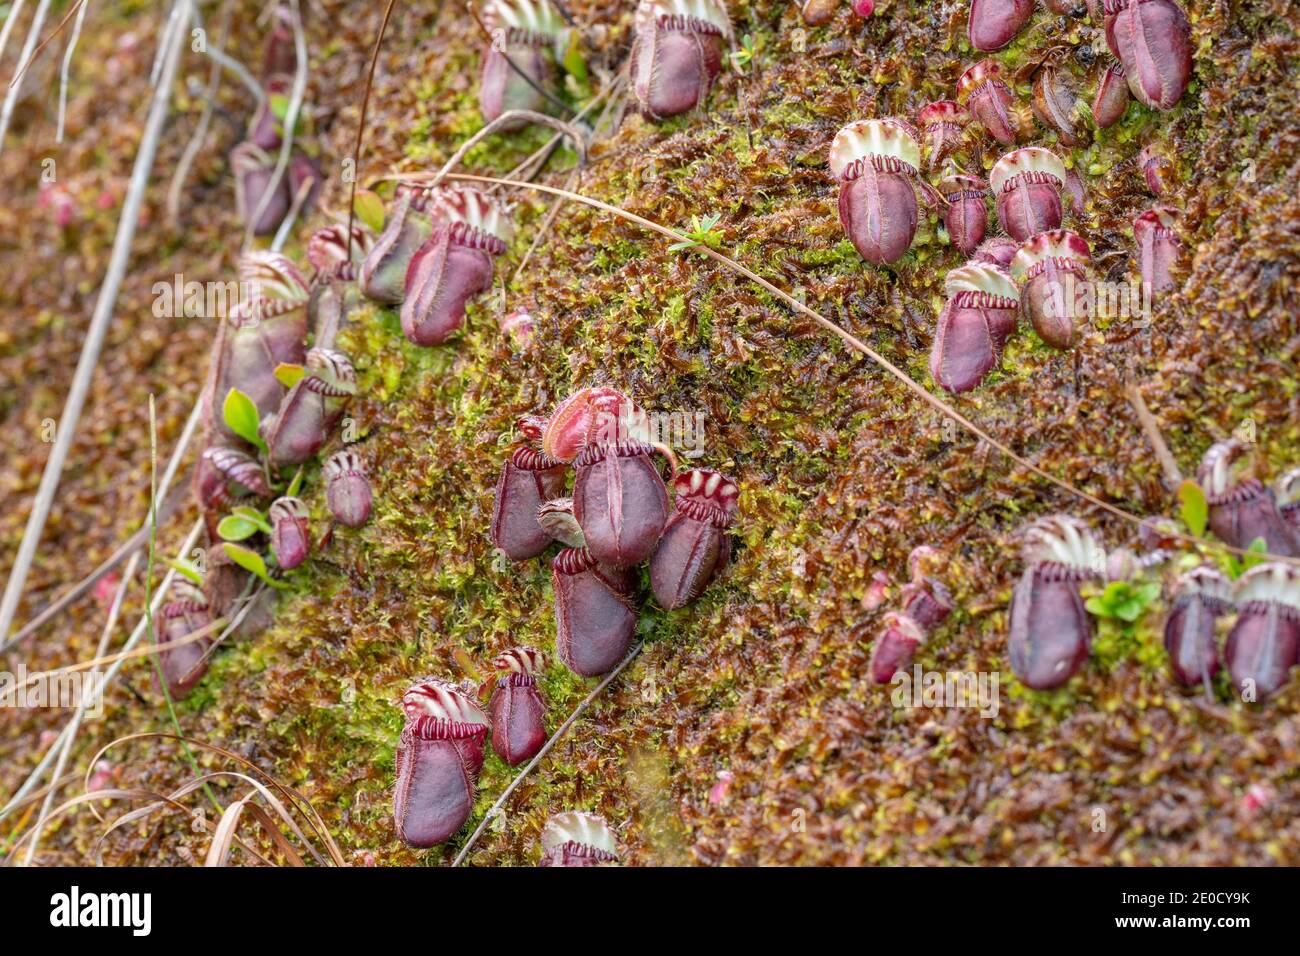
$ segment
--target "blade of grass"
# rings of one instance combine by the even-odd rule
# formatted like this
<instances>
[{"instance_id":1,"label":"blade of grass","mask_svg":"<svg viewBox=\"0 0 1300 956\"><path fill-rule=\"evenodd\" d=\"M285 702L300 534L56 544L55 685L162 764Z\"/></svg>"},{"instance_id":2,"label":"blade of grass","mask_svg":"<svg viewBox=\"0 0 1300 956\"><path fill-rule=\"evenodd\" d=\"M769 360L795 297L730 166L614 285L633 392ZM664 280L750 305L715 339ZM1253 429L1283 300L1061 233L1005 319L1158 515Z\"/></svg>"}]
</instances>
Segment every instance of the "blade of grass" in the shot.
<instances>
[{"instance_id":1,"label":"blade of grass","mask_svg":"<svg viewBox=\"0 0 1300 956\"><path fill-rule=\"evenodd\" d=\"M224 808L213 834L213 838L208 850L204 864L205 867L223 867L228 865L233 840L240 817L254 795L250 793Z\"/></svg>"},{"instance_id":2,"label":"blade of grass","mask_svg":"<svg viewBox=\"0 0 1300 956\"><path fill-rule=\"evenodd\" d=\"M150 529L145 584L146 591L145 612L149 642L155 648L159 647L155 631L152 595L152 583L156 560L157 524L157 445L155 398L151 392L149 399L150 445L150 468L151 488L149 518ZM168 714L174 730L180 736L181 728L165 675L162 673L161 650L153 658L157 679L165 700ZM187 759L196 776L200 774L200 769L194 756L187 744L182 744ZM221 813L221 804L209 788L204 786L204 792L217 811Z\"/></svg>"}]
</instances>

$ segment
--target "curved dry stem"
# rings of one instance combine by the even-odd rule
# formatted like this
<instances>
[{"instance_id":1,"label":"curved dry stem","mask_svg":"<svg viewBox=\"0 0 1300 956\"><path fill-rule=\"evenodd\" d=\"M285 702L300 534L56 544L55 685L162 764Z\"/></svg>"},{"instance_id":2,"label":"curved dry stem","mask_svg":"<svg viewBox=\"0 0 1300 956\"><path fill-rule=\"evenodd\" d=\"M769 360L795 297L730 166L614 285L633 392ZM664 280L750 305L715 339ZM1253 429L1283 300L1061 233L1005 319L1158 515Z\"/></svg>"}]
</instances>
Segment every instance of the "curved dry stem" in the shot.
<instances>
[{"instance_id":1,"label":"curved dry stem","mask_svg":"<svg viewBox=\"0 0 1300 956\"><path fill-rule=\"evenodd\" d=\"M83 579L45 608L7 640L0 640L0 653L3 653L29 636L72 603L90 591L94 584L124 560L140 550L148 541L149 527L147 516L142 526L108 558ZM170 460L160 486L161 505L158 510L158 523L165 523L188 493L184 482L172 488L177 471L201 421L202 400L196 401Z\"/></svg>"},{"instance_id":2,"label":"curved dry stem","mask_svg":"<svg viewBox=\"0 0 1300 956\"><path fill-rule=\"evenodd\" d=\"M170 101L170 93L181 57L183 31L175 30L168 38L162 81L155 90L143 131L108 264L74 375L72 385L61 415L56 439L51 449L14 564L0 602L0 641L8 635L19 601L60 481L114 309L118 293L129 262L131 248ZM175 0L175 10L187 0Z\"/></svg>"},{"instance_id":3,"label":"curved dry stem","mask_svg":"<svg viewBox=\"0 0 1300 956\"><path fill-rule=\"evenodd\" d=\"M758 285L841 340L879 366L929 406L955 421L966 430L1036 476L1118 518L1140 527L1144 519L1097 497L1048 472L1016 452L948 403L932 394L881 354L844 329L737 261L701 243L693 248ZM559 188L528 182L462 174L448 174L450 179L501 185L547 193L565 198L611 214L677 242L689 241L687 237L663 225L600 200ZM1300 566L1300 558L1266 554L1258 556L1263 560ZM1184 533L1171 531L1168 535L1191 545L1203 544L1202 540ZM1223 549L1238 555L1246 555L1247 551L1220 543Z\"/></svg>"},{"instance_id":4,"label":"curved dry stem","mask_svg":"<svg viewBox=\"0 0 1300 956\"><path fill-rule=\"evenodd\" d=\"M21 70L8 87L0 111L0 152L2 152L6 134L22 88L21 87ZM25 63L31 59L32 52L51 5L51 0L39 0L29 31L19 56L20 62ZM11 12L10 19L15 16Z\"/></svg>"},{"instance_id":5,"label":"curved dry stem","mask_svg":"<svg viewBox=\"0 0 1300 956\"><path fill-rule=\"evenodd\" d=\"M262 218L287 170L293 146L295 130L306 90L307 76L307 52L298 0L291 0L296 59L295 77L283 122L283 134L275 167L256 207L248 218L242 249L247 250L253 243L255 226Z\"/></svg>"},{"instance_id":6,"label":"curved dry stem","mask_svg":"<svg viewBox=\"0 0 1300 956\"><path fill-rule=\"evenodd\" d=\"M368 108L378 57L391 15L395 0L387 0L380 27L371 56L361 106L358 127L352 155L352 176L350 185L347 232L348 241L347 256L351 260L355 211L355 197L358 178L360 153L365 131Z\"/></svg>"},{"instance_id":7,"label":"curved dry stem","mask_svg":"<svg viewBox=\"0 0 1300 956\"><path fill-rule=\"evenodd\" d=\"M514 791L576 721L586 709L643 649L644 643L639 641L627 655L581 702L516 777L487 812L478 826L473 832L451 865L456 868L461 865L480 836Z\"/></svg>"},{"instance_id":8,"label":"curved dry stem","mask_svg":"<svg viewBox=\"0 0 1300 956\"><path fill-rule=\"evenodd\" d=\"M572 140L579 155L579 166L585 165L587 158L585 138L576 127L548 115L529 110L518 109L506 111L467 139L432 178L427 185L431 189L437 187L458 164L473 146L501 127L518 119L523 119L531 123L548 126L557 130L558 136L567 136ZM415 180L420 178L420 173L410 177Z\"/></svg>"},{"instance_id":9,"label":"curved dry stem","mask_svg":"<svg viewBox=\"0 0 1300 956\"><path fill-rule=\"evenodd\" d=\"M295 789L282 784L268 773L245 758L221 747L198 740L173 734L157 732L144 732L124 736L108 743L95 754L89 765L93 767L111 748L134 740L147 739L157 739L174 740L202 750L222 756L247 768L266 780L270 787L279 793L302 814L325 846L335 865L342 866L346 865L342 854L319 813L307 798ZM89 783L89 770L85 779Z\"/></svg>"},{"instance_id":10,"label":"curved dry stem","mask_svg":"<svg viewBox=\"0 0 1300 956\"><path fill-rule=\"evenodd\" d=\"M260 104L267 99L266 91L243 63L226 54L221 48L209 47L206 52L217 64L234 75L241 82L254 98L256 103Z\"/></svg>"},{"instance_id":11,"label":"curved dry stem","mask_svg":"<svg viewBox=\"0 0 1300 956\"><path fill-rule=\"evenodd\" d=\"M168 225L174 227L178 224L181 193L191 167L203 146L209 129L222 74L222 63L214 57L203 97L203 107L198 123L179 160L168 189L165 207ZM219 46L224 47L228 37L231 12L231 0L223 0L219 15L220 21L218 41Z\"/></svg>"},{"instance_id":12,"label":"curved dry stem","mask_svg":"<svg viewBox=\"0 0 1300 956\"><path fill-rule=\"evenodd\" d=\"M148 647L126 650L80 662L51 670L28 674L25 681L15 683L6 687L0 694L0 706L20 689L37 682L50 680L59 676L91 670L101 666L114 664L137 658L155 655L159 650L154 644ZM219 618L177 640L168 642L168 649L179 648L203 639L219 628L226 626L227 622L225 618Z\"/></svg>"},{"instance_id":13,"label":"curved dry stem","mask_svg":"<svg viewBox=\"0 0 1300 956\"><path fill-rule=\"evenodd\" d=\"M125 596L140 560L140 555L137 551L131 558L118 586L96 649L97 657L105 654L109 640L116 626ZM77 707L55 745L59 751L51 776L56 781L62 778L85 712L84 700L81 706ZM36 833L28 847L24 865L30 865L40 840L40 836L60 787L51 785L41 808L40 815L34 828Z\"/></svg>"},{"instance_id":14,"label":"curved dry stem","mask_svg":"<svg viewBox=\"0 0 1300 956\"><path fill-rule=\"evenodd\" d=\"M88 5L87 0L78 0L75 10L70 10L55 32L56 36L71 15L76 12L76 20L61 64L59 101L56 134L56 142L62 144L64 137L68 86L71 62L79 42ZM40 53L39 47L34 56Z\"/></svg>"}]
</instances>

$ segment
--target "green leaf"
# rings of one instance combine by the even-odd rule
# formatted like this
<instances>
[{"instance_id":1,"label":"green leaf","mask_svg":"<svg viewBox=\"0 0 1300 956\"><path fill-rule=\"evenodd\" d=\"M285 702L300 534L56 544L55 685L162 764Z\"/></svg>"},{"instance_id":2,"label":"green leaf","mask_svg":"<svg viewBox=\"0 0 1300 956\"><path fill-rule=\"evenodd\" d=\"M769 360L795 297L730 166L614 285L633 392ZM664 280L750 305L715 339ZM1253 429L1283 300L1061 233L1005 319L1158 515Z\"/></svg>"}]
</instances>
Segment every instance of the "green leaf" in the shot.
<instances>
[{"instance_id":1,"label":"green leaf","mask_svg":"<svg viewBox=\"0 0 1300 956\"><path fill-rule=\"evenodd\" d=\"M369 190L357 189L353 206L355 215L369 228L377 234L383 230L385 219L383 202L377 194Z\"/></svg>"},{"instance_id":2,"label":"green leaf","mask_svg":"<svg viewBox=\"0 0 1300 956\"><path fill-rule=\"evenodd\" d=\"M1139 600L1135 598L1131 598L1121 601L1113 610L1115 616L1128 623L1133 623L1141 616L1145 608L1143 603Z\"/></svg>"},{"instance_id":3,"label":"green leaf","mask_svg":"<svg viewBox=\"0 0 1300 956\"><path fill-rule=\"evenodd\" d=\"M301 489L304 478L304 472L302 467L300 466L285 493L289 497L297 497Z\"/></svg>"},{"instance_id":4,"label":"green leaf","mask_svg":"<svg viewBox=\"0 0 1300 956\"><path fill-rule=\"evenodd\" d=\"M187 559L181 558L179 559L167 559L167 564L180 574L185 577L197 586L202 586L203 582L203 578L196 565Z\"/></svg>"},{"instance_id":5,"label":"green leaf","mask_svg":"<svg viewBox=\"0 0 1300 956\"><path fill-rule=\"evenodd\" d=\"M282 94L271 94L269 97L269 107L274 117L282 123L283 123L287 116L289 103L289 98Z\"/></svg>"},{"instance_id":6,"label":"green leaf","mask_svg":"<svg viewBox=\"0 0 1300 956\"><path fill-rule=\"evenodd\" d=\"M678 252L701 245L716 249L721 245L722 237L713 231L721 219L720 214L709 214L702 218L697 215L692 217L690 229L677 234L683 237L683 242L675 243L669 247L669 252Z\"/></svg>"},{"instance_id":7,"label":"green leaf","mask_svg":"<svg viewBox=\"0 0 1300 956\"><path fill-rule=\"evenodd\" d=\"M305 367L299 364L279 363L274 371L274 375L281 384L290 389L305 376Z\"/></svg>"},{"instance_id":8,"label":"green leaf","mask_svg":"<svg viewBox=\"0 0 1300 956\"><path fill-rule=\"evenodd\" d=\"M1243 572L1263 563L1264 559L1262 555L1267 554L1267 543L1265 539L1261 537L1256 537L1251 543L1246 550L1249 553L1243 557L1241 563Z\"/></svg>"},{"instance_id":9,"label":"green leaf","mask_svg":"<svg viewBox=\"0 0 1300 956\"><path fill-rule=\"evenodd\" d=\"M562 64L566 72L573 76L579 83L585 83L589 77L586 63L581 51L581 43L580 34L576 29L569 32L570 39L562 58Z\"/></svg>"},{"instance_id":10,"label":"green leaf","mask_svg":"<svg viewBox=\"0 0 1300 956\"><path fill-rule=\"evenodd\" d=\"M1181 505L1181 517L1193 536L1201 538L1204 534L1208 517L1208 505L1203 490L1196 481L1189 479L1183 482L1177 492Z\"/></svg>"},{"instance_id":11,"label":"green leaf","mask_svg":"<svg viewBox=\"0 0 1300 956\"><path fill-rule=\"evenodd\" d=\"M257 525L243 517L234 514L223 517L218 526L218 533L223 540L233 542L243 541L251 537L259 531Z\"/></svg>"},{"instance_id":12,"label":"green leaf","mask_svg":"<svg viewBox=\"0 0 1300 956\"><path fill-rule=\"evenodd\" d=\"M1242 563L1238 561L1234 554L1225 554L1223 557L1223 564L1226 572L1231 580L1235 580L1239 578L1245 570Z\"/></svg>"},{"instance_id":13,"label":"green leaf","mask_svg":"<svg viewBox=\"0 0 1300 956\"><path fill-rule=\"evenodd\" d=\"M1108 583L1102 594L1091 597L1085 603L1086 610L1098 617L1118 619L1130 624L1138 620L1159 594L1161 589L1159 584L1154 582L1146 582L1135 584L1123 581Z\"/></svg>"},{"instance_id":14,"label":"green leaf","mask_svg":"<svg viewBox=\"0 0 1300 956\"><path fill-rule=\"evenodd\" d=\"M265 451L267 446L258 432L259 417L256 405L246 394L233 387L228 393L223 404L223 416L225 423L235 434Z\"/></svg>"},{"instance_id":15,"label":"green leaf","mask_svg":"<svg viewBox=\"0 0 1300 956\"><path fill-rule=\"evenodd\" d=\"M249 506L242 506L232 509L232 515L253 524L257 529L267 534L272 533L272 527L265 515L257 509Z\"/></svg>"},{"instance_id":16,"label":"green leaf","mask_svg":"<svg viewBox=\"0 0 1300 956\"><path fill-rule=\"evenodd\" d=\"M1158 598L1161 592L1161 585L1157 582L1147 582L1137 586L1138 595L1144 606L1148 606Z\"/></svg>"},{"instance_id":17,"label":"green leaf","mask_svg":"<svg viewBox=\"0 0 1300 956\"><path fill-rule=\"evenodd\" d=\"M227 542L222 545L228 556L233 562L256 576L267 584L278 589L287 588L287 584L274 580L270 577L264 560L261 555L249 549L237 544Z\"/></svg>"}]
</instances>

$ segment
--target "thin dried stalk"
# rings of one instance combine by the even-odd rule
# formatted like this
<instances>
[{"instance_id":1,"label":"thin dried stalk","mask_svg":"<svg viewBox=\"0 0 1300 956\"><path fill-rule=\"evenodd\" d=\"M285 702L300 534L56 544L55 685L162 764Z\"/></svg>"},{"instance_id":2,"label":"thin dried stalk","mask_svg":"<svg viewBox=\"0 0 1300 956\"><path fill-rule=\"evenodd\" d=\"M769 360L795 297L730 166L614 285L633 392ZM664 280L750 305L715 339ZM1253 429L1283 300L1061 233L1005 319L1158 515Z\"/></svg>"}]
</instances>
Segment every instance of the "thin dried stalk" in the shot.
<instances>
[{"instance_id":1,"label":"thin dried stalk","mask_svg":"<svg viewBox=\"0 0 1300 956\"><path fill-rule=\"evenodd\" d=\"M486 125L466 140L427 184L430 189L437 187L477 143L504 125L519 119L556 129L559 135L567 136L572 140L579 155L579 165L585 165L587 156L585 138L576 127L548 115L529 110L508 110Z\"/></svg>"},{"instance_id":2,"label":"thin dried stalk","mask_svg":"<svg viewBox=\"0 0 1300 956\"><path fill-rule=\"evenodd\" d=\"M272 200L274 194L287 170L293 145L294 134L306 89L308 64L306 43L302 25L298 0L291 0L296 59L295 76L283 123L283 135L275 167L255 209L248 219L243 245L244 250L250 248L254 238L254 229Z\"/></svg>"},{"instance_id":3,"label":"thin dried stalk","mask_svg":"<svg viewBox=\"0 0 1300 956\"><path fill-rule=\"evenodd\" d=\"M21 595L54 499L90 386L129 260L131 248L162 131L181 54L184 31L176 30L169 40L162 81L155 90L142 135L105 277L100 286L97 300L59 425L24 534L0 604L0 641L9 634ZM174 9L179 9L186 0L175 0ZM0 126L0 144L4 130Z\"/></svg>"},{"instance_id":4,"label":"thin dried stalk","mask_svg":"<svg viewBox=\"0 0 1300 956\"><path fill-rule=\"evenodd\" d=\"M361 104L358 127L352 154L352 178L350 183L347 232L348 240L347 256L351 259L355 214L355 197L360 168L359 163L361 148L365 132L368 108L377 62L382 44L391 15L395 0L387 0L371 57Z\"/></svg>"},{"instance_id":5,"label":"thin dried stalk","mask_svg":"<svg viewBox=\"0 0 1300 956\"><path fill-rule=\"evenodd\" d=\"M531 180L539 173L562 138L562 134L557 133L507 174L505 178ZM625 78L620 76L612 85L602 90L594 97L572 118L571 123L575 124L586 116L593 109L612 95L617 97ZM601 121L599 117L597 122L591 126L592 136L599 130Z\"/></svg>"},{"instance_id":6,"label":"thin dried stalk","mask_svg":"<svg viewBox=\"0 0 1300 956\"><path fill-rule=\"evenodd\" d=\"M29 31L19 56L20 63L26 63L30 59L41 29L47 16L52 0L39 0ZM0 152L2 152L8 127L22 89L20 70L8 88L0 112ZM0 627L0 634L4 633L4 629Z\"/></svg>"},{"instance_id":7,"label":"thin dried stalk","mask_svg":"<svg viewBox=\"0 0 1300 956\"><path fill-rule=\"evenodd\" d=\"M87 0L78 0L75 10L76 20L62 61L60 73L60 87L56 139L56 143L63 144L70 65L78 44L88 6ZM67 21L67 16L55 32L55 36ZM72 15L73 11L69 11L68 18ZM41 51L37 48L36 55Z\"/></svg>"},{"instance_id":8,"label":"thin dried stalk","mask_svg":"<svg viewBox=\"0 0 1300 956\"><path fill-rule=\"evenodd\" d=\"M47 38L39 43L29 58L21 64L11 81L10 86L17 84L48 44L56 38L74 15L78 15L78 23L86 5L86 0L77 0L73 7L68 10L64 17ZM79 26L74 32L74 39L69 43L70 48L75 49L76 43L76 35L79 31Z\"/></svg>"},{"instance_id":9,"label":"thin dried stalk","mask_svg":"<svg viewBox=\"0 0 1300 956\"><path fill-rule=\"evenodd\" d=\"M209 46L206 53L219 65L238 78L259 105L268 98L265 90L244 64L225 53L222 49Z\"/></svg>"},{"instance_id":10,"label":"thin dried stalk","mask_svg":"<svg viewBox=\"0 0 1300 956\"><path fill-rule=\"evenodd\" d=\"M148 523L147 516L141 528L85 578L43 610L6 641L0 641L0 654L19 643L91 589L97 581L128 557L138 551L147 543ZM161 484L163 504L159 510L159 522L166 522L185 493L183 485L172 491L171 486L185 454L200 424L202 403L198 400L192 409L184 429L167 467Z\"/></svg>"},{"instance_id":11,"label":"thin dried stalk","mask_svg":"<svg viewBox=\"0 0 1300 956\"><path fill-rule=\"evenodd\" d=\"M293 198L291 206L278 228L271 245L273 251L280 251L288 239L304 204L312 189L316 184L316 180L312 177L308 177L302 182Z\"/></svg>"},{"instance_id":12,"label":"thin dried stalk","mask_svg":"<svg viewBox=\"0 0 1300 956\"><path fill-rule=\"evenodd\" d=\"M25 0L15 0L2 28L0 28L0 59L2 59L10 36L14 27L18 20L24 6Z\"/></svg>"},{"instance_id":13,"label":"thin dried stalk","mask_svg":"<svg viewBox=\"0 0 1300 956\"><path fill-rule=\"evenodd\" d=\"M1154 417L1150 411L1136 382L1130 381L1125 384L1125 394L1137 417L1141 428L1152 448L1163 470L1169 490L1177 489L1183 482L1182 473L1164 438Z\"/></svg>"},{"instance_id":14,"label":"thin dried stalk","mask_svg":"<svg viewBox=\"0 0 1300 956\"><path fill-rule=\"evenodd\" d=\"M521 771L487 812L483 819L467 841L451 865L457 868L464 861L482 833L519 785L563 736L587 708L613 681L642 650L644 642L638 642L627 655L591 692L576 708L539 751Z\"/></svg>"},{"instance_id":15,"label":"thin dried stalk","mask_svg":"<svg viewBox=\"0 0 1300 956\"><path fill-rule=\"evenodd\" d=\"M115 628L127 590L139 563L140 555L137 551L131 558L118 586L97 646L96 657L102 657L106 652L108 643ZM85 712L84 700L81 706L77 707L59 739L62 744L57 744L58 756L51 776L56 782L62 777ZM57 785L51 785L44 801L35 828L35 833L28 847L23 866L30 865L59 788Z\"/></svg>"},{"instance_id":16,"label":"thin dried stalk","mask_svg":"<svg viewBox=\"0 0 1300 956\"><path fill-rule=\"evenodd\" d=\"M1144 519L1097 497L1048 472L1016 452L948 403L932 394L881 354L844 329L734 259L701 244L694 249L760 286L879 366L925 403L946 416L1020 466L1053 485L1120 519L1140 527ZM463 174L448 174L450 179L528 189L562 197L614 215L677 242L688 238L666 226L602 201L570 191L535 183ZM1300 558L1271 555L1259 555L1263 560L1280 562L1300 566ZM1201 542L1190 535L1171 531L1169 535L1192 546ZM1224 544L1224 550L1243 556L1248 552Z\"/></svg>"},{"instance_id":17,"label":"thin dried stalk","mask_svg":"<svg viewBox=\"0 0 1300 956\"><path fill-rule=\"evenodd\" d=\"M563 205L566 201L564 197L556 197L552 202L551 206L535 235L531 244L511 277L509 284L513 285L524 272L533 254L549 232ZM564 188L572 191L576 186L580 177L580 171L574 170L570 174Z\"/></svg>"},{"instance_id":18,"label":"thin dried stalk","mask_svg":"<svg viewBox=\"0 0 1300 956\"><path fill-rule=\"evenodd\" d=\"M167 192L166 211L168 224L174 228L179 220L179 210L181 194L191 166L202 148L206 139L222 74L222 62L213 58L204 95L204 105L197 125L178 163ZM219 15L220 21L218 45L224 47L228 36L231 7L230 0L223 0Z\"/></svg>"},{"instance_id":19,"label":"thin dried stalk","mask_svg":"<svg viewBox=\"0 0 1300 956\"><path fill-rule=\"evenodd\" d=\"M217 63L235 75L254 97L258 105L267 99L266 92L258 81L242 62L231 57L224 52L225 39L217 47L207 45L206 54ZM196 28L203 28L202 15L195 0L189 0L190 20Z\"/></svg>"}]
</instances>

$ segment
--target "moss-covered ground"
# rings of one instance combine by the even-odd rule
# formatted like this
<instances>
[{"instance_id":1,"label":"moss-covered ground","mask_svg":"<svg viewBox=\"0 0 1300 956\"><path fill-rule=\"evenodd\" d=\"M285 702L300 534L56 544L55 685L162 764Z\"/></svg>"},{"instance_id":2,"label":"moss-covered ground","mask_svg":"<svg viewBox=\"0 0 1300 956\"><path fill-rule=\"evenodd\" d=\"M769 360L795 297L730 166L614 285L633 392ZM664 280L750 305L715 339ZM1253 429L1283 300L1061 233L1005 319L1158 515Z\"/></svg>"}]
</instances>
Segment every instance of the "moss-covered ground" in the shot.
<instances>
[{"instance_id":1,"label":"moss-covered ground","mask_svg":"<svg viewBox=\"0 0 1300 956\"><path fill-rule=\"evenodd\" d=\"M516 243L497 265L504 292L472 306L465 332L451 345L421 350L402 339L394 311L363 306L342 340L359 368L363 396L351 408L375 479L376 515L361 531L336 530L331 545L294 576L269 629L221 649L201 687L178 707L184 733L237 751L312 799L352 862L446 863L464 840L416 853L394 841L390 808L399 693L426 673L461 678L519 642L550 650L555 630L547 563L504 564L487 538L495 481L518 415L545 412L574 388L601 383L629 391L645 408L705 416L702 463L742 484L734 563L690 608L665 613L647 599L639 628L646 647L519 789L470 857L474 864L534 863L540 826L561 809L593 809L613 823L630 863L1300 863L1300 679L1263 705L1201 700L1174 685L1159 645L1160 604L1125 632L1105 624L1093 659L1066 688L1046 695L1021 689L1005 661L1006 606L1020 565L1014 532L1034 516L1067 510L1091 520L1111 545L1135 544L1134 530L1038 479L940 418L879 369L736 274L607 214L567 204L519 276L514 277L550 200L518 194ZM1141 146L1161 142L1172 157L1189 259L1177 292L1158 301L1149 328L1109 322L1068 353L1053 352L1022 328L995 376L955 405L1049 472L1139 516L1172 514L1176 506L1122 387L1136 380L1185 473L1211 443L1251 423L1269 475L1299 462L1300 126L1295 7L1272 0L1192 2L1196 75L1179 108L1159 115L1132 103L1123 122L1066 154L1086 186L1086 211L1068 217L1108 278L1134 272L1131 219L1152 203L1134 161ZM965 4L887 1L864 23L845 7L825 28L803 28L796 3L731 3L734 21L759 49L748 74L725 73L703 111L660 124L627 114L594 148L575 189L673 227L716 212L724 250L859 336L929 388L928 351L946 270L960 264L931 210L910 254L888 269L865 265L842 235L824 155L835 130L853 118L907 114L951 95L966 64ZM0 554L14 554L47 451L41 422L58 417L108 254L147 94L157 11L125 1L93 9L74 64L66 143L53 144L54 79L46 56L0 156L0 489ZM148 501L147 395L158 395L161 454L168 455L202 382L213 321L153 317L154 281L230 278L240 238L226 156L249 112L248 96L227 80L207 148L189 178L179 225L166 222L165 188L201 108L193 84L180 86L130 271L19 620L87 572L139 523ZM435 169L478 127L476 67L481 38L461 5L397 4L376 77L360 177ZM868 608L874 573L905 581L907 554L920 543L938 546L959 608L917 653L924 669L1001 672L1001 713L899 707L866 676L871 644L892 601ZM310 141L329 172L351 153L377 5L311 3ZM106 718L86 725L75 764L118 735L170 727L143 662L112 688ZM3 662L44 668L91 656L104 611L88 599ZM202 859L207 839L173 815L114 836L107 859L167 864ZM0 795L30 772L60 714L0 711ZM150 741L110 752L116 784L164 789L192 775L178 750ZM1057 45L1099 50L1097 25L1042 12L999 60L1017 69ZM630 38L631 4L574 1L578 22L604 25L586 52L593 67L616 65ZM85 860L103 827L86 812L58 823L37 858L48 863ZM547 138L537 132L490 138L467 158L470 171L503 173ZM543 684L554 727L593 686L553 661ZM62 229L37 202L42 158L49 156L76 205L72 224ZM536 336L523 348L498 330L501 312L523 306L537 318ZM474 825L514 773L489 756ZM253 4L239 3L230 50L258 50ZM161 534L160 549L174 549L195 516L188 503ZM564 184L574 156L559 153L538 181ZM332 173L323 206L346 209L346 186ZM987 170L998 154L972 140L964 158ZM1089 54L1064 60L1090 96ZM1242 802L1257 783L1275 795L1261 810ZM193 55L182 72L201 85L208 63ZM319 483L308 483L315 517L326 515ZM288 251L326 219L318 211Z\"/></svg>"}]
</instances>

